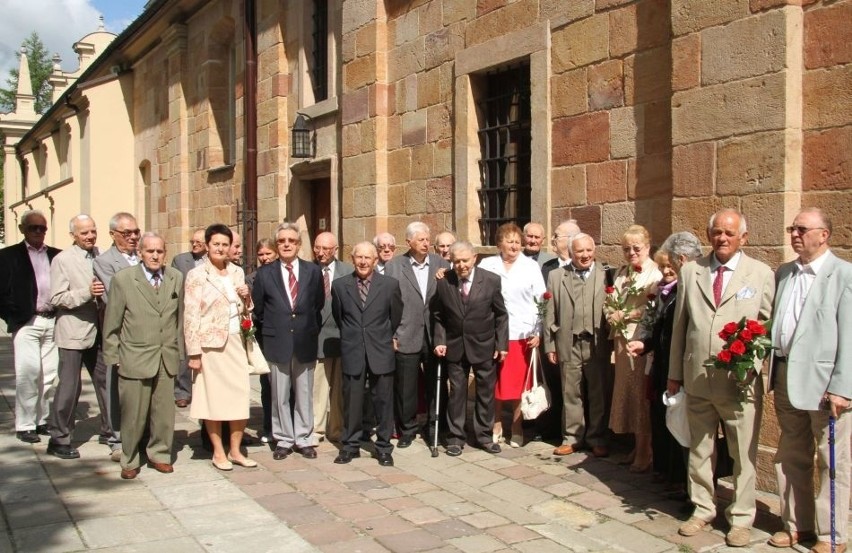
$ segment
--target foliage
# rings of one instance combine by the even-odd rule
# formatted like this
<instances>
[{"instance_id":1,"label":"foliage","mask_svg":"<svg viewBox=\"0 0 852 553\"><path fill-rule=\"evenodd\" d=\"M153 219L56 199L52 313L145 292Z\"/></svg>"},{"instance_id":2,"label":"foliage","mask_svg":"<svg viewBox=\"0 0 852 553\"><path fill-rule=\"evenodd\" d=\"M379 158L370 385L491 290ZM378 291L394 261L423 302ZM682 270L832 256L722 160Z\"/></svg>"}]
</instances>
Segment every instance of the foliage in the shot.
<instances>
[{"instance_id":1,"label":"foliage","mask_svg":"<svg viewBox=\"0 0 852 553\"><path fill-rule=\"evenodd\" d=\"M44 44L34 30L29 37L23 41L23 46L27 56L33 92L35 99L35 111L40 114L46 112L52 104L52 89L49 82L49 77L53 70L53 62ZM0 111L7 112L15 109L15 100L18 82L19 72L17 67L11 70L7 80L8 88L0 88ZM21 52L17 52L18 60Z\"/></svg>"}]
</instances>

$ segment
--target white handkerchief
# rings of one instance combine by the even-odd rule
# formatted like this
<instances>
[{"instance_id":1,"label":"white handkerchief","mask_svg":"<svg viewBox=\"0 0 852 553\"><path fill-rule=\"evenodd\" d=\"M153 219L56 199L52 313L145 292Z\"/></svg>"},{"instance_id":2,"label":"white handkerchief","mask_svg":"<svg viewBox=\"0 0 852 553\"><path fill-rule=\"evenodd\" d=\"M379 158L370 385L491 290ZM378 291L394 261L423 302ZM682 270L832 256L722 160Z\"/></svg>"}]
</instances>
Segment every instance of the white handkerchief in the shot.
<instances>
[{"instance_id":1,"label":"white handkerchief","mask_svg":"<svg viewBox=\"0 0 852 553\"><path fill-rule=\"evenodd\" d=\"M752 298L756 295L756 289L746 286L737 292L736 297L737 300L744 300Z\"/></svg>"}]
</instances>

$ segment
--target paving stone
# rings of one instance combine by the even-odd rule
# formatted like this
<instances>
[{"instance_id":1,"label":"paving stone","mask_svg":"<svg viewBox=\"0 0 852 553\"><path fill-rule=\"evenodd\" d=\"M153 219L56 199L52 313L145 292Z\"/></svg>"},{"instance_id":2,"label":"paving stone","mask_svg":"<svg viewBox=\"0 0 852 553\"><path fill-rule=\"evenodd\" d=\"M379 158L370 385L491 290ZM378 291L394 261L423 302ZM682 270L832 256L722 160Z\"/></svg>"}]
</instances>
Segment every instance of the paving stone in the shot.
<instances>
[{"instance_id":1,"label":"paving stone","mask_svg":"<svg viewBox=\"0 0 852 553\"><path fill-rule=\"evenodd\" d=\"M426 506L416 508L401 510L397 513L399 516L415 524L419 525L446 520L447 516L439 510L433 507Z\"/></svg>"},{"instance_id":2,"label":"paving stone","mask_svg":"<svg viewBox=\"0 0 852 553\"><path fill-rule=\"evenodd\" d=\"M389 487L387 483L375 478L371 478L369 479L355 481L347 483L348 488L358 492L362 492L374 489L381 489Z\"/></svg>"},{"instance_id":3,"label":"paving stone","mask_svg":"<svg viewBox=\"0 0 852 553\"><path fill-rule=\"evenodd\" d=\"M543 488L545 491L558 497L566 497L586 492L588 488L579 485L571 482L564 482Z\"/></svg>"},{"instance_id":4,"label":"paving stone","mask_svg":"<svg viewBox=\"0 0 852 553\"><path fill-rule=\"evenodd\" d=\"M21 503L27 503L43 501L54 501L58 499L53 486L48 480L27 480L25 481L13 482L3 485L0 489L0 501L5 505L11 505Z\"/></svg>"},{"instance_id":5,"label":"paving stone","mask_svg":"<svg viewBox=\"0 0 852 553\"><path fill-rule=\"evenodd\" d=\"M550 522L546 524L528 526L528 528L551 541L563 545L573 551L601 551L607 546L606 542L584 534L580 530L558 522ZM530 546L537 543L541 540L531 540L515 544L515 547L520 550L532 550ZM544 547L552 547L544 543Z\"/></svg>"},{"instance_id":6,"label":"paving stone","mask_svg":"<svg viewBox=\"0 0 852 553\"><path fill-rule=\"evenodd\" d=\"M412 481L394 484L394 487L407 494L415 494L440 489L440 487L434 484L416 479Z\"/></svg>"},{"instance_id":7,"label":"paving stone","mask_svg":"<svg viewBox=\"0 0 852 553\"><path fill-rule=\"evenodd\" d=\"M457 517L482 511L483 508L470 502L460 502L458 503L454 503L437 506L441 511L452 517Z\"/></svg>"},{"instance_id":8,"label":"paving stone","mask_svg":"<svg viewBox=\"0 0 852 553\"><path fill-rule=\"evenodd\" d=\"M481 534L482 530L474 527L461 520L453 519L430 523L422 524L421 527L425 530L431 532L445 540L465 536L469 536Z\"/></svg>"},{"instance_id":9,"label":"paving stone","mask_svg":"<svg viewBox=\"0 0 852 553\"><path fill-rule=\"evenodd\" d=\"M507 501L511 501L515 505L524 506L528 506L543 502L553 498L550 494L519 482L511 480L501 480L485 487L484 491L494 495Z\"/></svg>"},{"instance_id":10,"label":"paving stone","mask_svg":"<svg viewBox=\"0 0 852 553\"><path fill-rule=\"evenodd\" d=\"M372 479L374 477L361 470L356 469L350 472L340 471L342 472L332 473L331 476L340 482L344 482L346 483ZM350 464L345 466L349 466L353 465L359 461L357 459Z\"/></svg>"},{"instance_id":11,"label":"paving stone","mask_svg":"<svg viewBox=\"0 0 852 553\"><path fill-rule=\"evenodd\" d=\"M474 501L479 505L485 509L515 522L519 524L534 524L546 522L544 518L535 512L514 504L509 500L495 498L484 501Z\"/></svg>"},{"instance_id":12,"label":"paving stone","mask_svg":"<svg viewBox=\"0 0 852 553\"><path fill-rule=\"evenodd\" d=\"M240 488L247 496L254 498L266 497L266 496L291 493L296 490L288 484L278 481L279 482L268 483L264 483L249 485L241 485Z\"/></svg>"},{"instance_id":13,"label":"paving stone","mask_svg":"<svg viewBox=\"0 0 852 553\"><path fill-rule=\"evenodd\" d=\"M208 553L232 553L236 551L261 552L285 551L289 553L311 553L317 550L286 525L280 523L275 525L267 525L260 531L256 528L247 528L237 531L201 537L198 539Z\"/></svg>"},{"instance_id":14,"label":"paving stone","mask_svg":"<svg viewBox=\"0 0 852 553\"><path fill-rule=\"evenodd\" d=\"M396 534L377 536L376 539L379 543L394 553L408 553L431 550L440 547L444 545L440 538L422 529L416 529L412 531Z\"/></svg>"},{"instance_id":15,"label":"paving stone","mask_svg":"<svg viewBox=\"0 0 852 553\"><path fill-rule=\"evenodd\" d=\"M483 529L508 524L509 520L503 517L488 511L485 511L461 517L461 520L477 528Z\"/></svg>"},{"instance_id":16,"label":"paving stone","mask_svg":"<svg viewBox=\"0 0 852 553\"><path fill-rule=\"evenodd\" d=\"M386 488L380 488L365 490L361 495L373 501L378 501L380 500L401 497L405 495L402 491L395 487L390 486Z\"/></svg>"},{"instance_id":17,"label":"paving stone","mask_svg":"<svg viewBox=\"0 0 852 553\"><path fill-rule=\"evenodd\" d=\"M120 487L116 492L100 494L77 495L62 499L73 520L77 521L95 518L126 515L138 513L159 511L163 510L163 506L150 490L140 487L121 491Z\"/></svg>"},{"instance_id":18,"label":"paving stone","mask_svg":"<svg viewBox=\"0 0 852 553\"><path fill-rule=\"evenodd\" d=\"M494 471L486 469L476 465L460 465L449 469L443 477L443 480L453 480L465 483L474 487L483 487L504 479L504 477Z\"/></svg>"},{"instance_id":19,"label":"paving stone","mask_svg":"<svg viewBox=\"0 0 852 553\"><path fill-rule=\"evenodd\" d=\"M584 493L578 494L569 497L565 500L570 501L582 506L587 509L595 511L615 506L621 506L621 501L617 496L604 494L596 491L589 491Z\"/></svg>"},{"instance_id":20,"label":"paving stone","mask_svg":"<svg viewBox=\"0 0 852 553\"><path fill-rule=\"evenodd\" d=\"M233 531L241 528L262 527L268 524L277 523L277 517L250 499L245 500L194 506L187 508L170 510L173 515L190 534L197 536Z\"/></svg>"},{"instance_id":21,"label":"paving stone","mask_svg":"<svg viewBox=\"0 0 852 553\"><path fill-rule=\"evenodd\" d=\"M517 466L517 462L500 456L492 455L486 459L475 464L487 470L495 471L509 467Z\"/></svg>"},{"instance_id":22,"label":"paving stone","mask_svg":"<svg viewBox=\"0 0 852 553\"><path fill-rule=\"evenodd\" d=\"M580 505L559 499L556 499L533 506L533 511L542 517L540 523L550 520L559 522L562 524L571 526L577 529L594 525L600 522L601 518L593 511L586 509Z\"/></svg>"},{"instance_id":23,"label":"paving stone","mask_svg":"<svg viewBox=\"0 0 852 553\"><path fill-rule=\"evenodd\" d=\"M87 549L81 539L76 527L71 523L58 523L24 528L13 531L12 535L14 544L19 552L62 553L70 551L77 551Z\"/></svg>"},{"instance_id":24,"label":"paving stone","mask_svg":"<svg viewBox=\"0 0 852 553\"><path fill-rule=\"evenodd\" d=\"M651 512L643 508L630 505L623 505L606 508L598 511L599 514L603 515L626 524L634 524L643 521L649 520Z\"/></svg>"},{"instance_id":25,"label":"paving stone","mask_svg":"<svg viewBox=\"0 0 852 553\"><path fill-rule=\"evenodd\" d=\"M0 487L4 487L12 483L16 483L35 480L47 480L48 476L41 464L37 462L30 461L32 462L11 464L3 463L0 467Z\"/></svg>"},{"instance_id":26,"label":"paving stone","mask_svg":"<svg viewBox=\"0 0 852 553\"><path fill-rule=\"evenodd\" d=\"M225 476L227 479L235 484L242 486L265 483L265 484L279 482L280 480L276 474L264 469L260 468L252 470L236 470L226 473Z\"/></svg>"},{"instance_id":27,"label":"paving stone","mask_svg":"<svg viewBox=\"0 0 852 553\"><path fill-rule=\"evenodd\" d=\"M175 538L188 535L186 531L169 512L162 512L142 513L112 517L89 519L77 522L77 526L84 541L89 547L95 549L103 547L114 546Z\"/></svg>"},{"instance_id":28,"label":"paving stone","mask_svg":"<svg viewBox=\"0 0 852 553\"><path fill-rule=\"evenodd\" d=\"M346 492L324 493L313 496L313 500L318 504L327 507L334 505L343 505L350 504L361 503L365 500L362 495L355 492L347 491Z\"/></svg>"},{"instance_id":29,"label":"paving stone","mask_svg":"<svg viewBox=\"0 0 852 553\"><path fill-rule=\"evenodd\" d=\"M332 505L327 507L328 510L340 518L351 521L356 521L366 519L371 519L388 515L389 511L378 503L366 502L360 502L358 503L352 503L337 505Z\"/></svg>"},{"instance_id":30,"label":"paving stone","mask_svg":"<svg viewBox=\"0 0 852 553\"><path fill-rule=\"evenodd\" d=\"M331 521L335 520L334 516L318 505L310 505L308 506L294 507L281 511L273 512L280 519L292 526L314 522Z\"/></svg>"},{"instance_id":31,"label":"paving stone","mask_svg":"<svg viewBox=\"0 0 852 553\"><path fill-rule=\"evenodd\" d=\"M225 503L244 499L248 497L235 485L225 480L213 481L178 485L165 488L155 488L151 490L161 503L168 508L173 509L220 502Z\"/></svg>"},{"instance_id":32,"label":"paving stone","mask_svg":"<svg viewBox=\"0 0 852 553\"><path fill-rule=\"evenodd\" d=\"M577 548L575 542L560 543L560 542L548 539L538 539L517 543L512 547L516 550L525 553L563 553L566 551L601 551L601 549L591 549L583 547Z\"/></svg>"},{"instance_id":33,"label":"paving stone","mask_svg":"<svg viewBox=\"0 0 852 553\"><path fill-rule=\"evenodd\" d=\"M444 491L430 491L414 495L416 496L413 496L424 504L435 507L439 507L443 505L461 502L463 499L451 493Z\"/></svg>"},{"instance_id":34,"label":"paving stone","mask_svg":"<svg viewBox=\"0 0 852 553\"><path fill-rule=\"evenodd\" d=\"M6 532L0 532L0 553L13 553L13 548L11 539L11 535Z\"/></svg>"},{"instance_id":35,"label":"paving stone","mask_svg":"<svg viewBox=\"0 0 852 553\"><path fill-rule=\"evenodd\" d=\"M359 537L348 522L323 522L321 523L315 523L305 524L293 527L296 532L308 542L315 545L323 545L340 542L347 542L346 546L349 547L348 541Z\"/></svg>"},{"instance_id":36,"label":"paving stone","mask_svg":"<svg viewBox=\"0 0 852 553\"><path fill-rule=\"evenodd\" d=\"M344 551L351 553L387 553L389 550L381 545L373 539L368 537L360 537L344 542L339 542L326 545L320 546L321 551L329 553L337 553Z\"/></svg>"},{"instance_id":37,"label":"paving stone","mask_svg":"<svg viewBox=\"0 0 852 553\"><path fill-rule=\"evenodd\" d=\"M524 465L515 464L514 466L507 467L497 470L496 472L508 478L519 480L530 477L540 475L539 471L531 467Z\"/></svg>"},{"instance_id":38,"label":"paving stone","mask_svg":"<svg viewBox=\"0 0 852 553\"><path fill-rule=\"evenodd\" d=\"M158 541L146 542L135 544L125 544L118 546L99 549L97 553L149 553L153 552L160 553L203 553L205 550L194 537L182 537Z\"/></svg>"},{"instance_id":39,"label":"paving stone","mask_svg":"<svg viewBox=\"0 0 852 553\"><path fill-rule=\"evenodd\" d=\"M311 499L297 493L284 493L282 494L272 495L256 498L256 502L271 512L276 513L282 512L294 508L316 505Z\"/></svg>"},{"instance_id":40,"label":"paving stone","mask_svg":"<svg viewBox=\"0 0 852 553\"><path fill-rule=\"evenodd\" d=\"M391 511L400 511L400 510L416 508L425 506L422 502L414 497L405 496L403 497L393 498L379 501L380 504Z\"/></svg>"},{"instance_id":41,"label":"paving stone","mask_svg":"<svg viewBox=\"0 0 852 553\"><path fill-rule=\"evenodd\" d=\"M493 527L486 530L487 533L492 535L502 542L510 545L520 542L540 538L539 534L523 526L515 524L510 524L503 526Z\"/></svg>"},{"instance_id":42,"label":"paving stone","mask_svg":"<svg viewBox=\"0 0 852 553\"><path fill-rule=\"evenodd\" d=\"M395 485L404 483L409 482L416 482L417 480L416 476L409 474L400 472L398 473L393 473L389 472L378 475L379 479L391 485Z\"/></svg>"},{"instance_id":43,"label":"paving stone","mask_svg":"<svg viewBox=\"0 0 852 553\"><path fill-rule=\"evenodd\" d=\"M646 511L648 518L637 522L633 524L636 528L655 536L663 538L666 537L676 535L679 527L683 522L663 515L655 511Z\"/></svg>"},{"instance_id":44,"label":"paving stone","mask_svg":"<svg viewBox=\"0 0 852 553\"><path fill-rule=\"evenodd\" d=\"M62 502L57 498L51 499L42 499L26 503L24 502L10 504L5 513L8 520L8 525L11 529L22 528L30 526L42 526L48 524L71 522L68 512Z\"/></svg>"},{"instance_id":45,"label":"paving stone","mask_svg":"<svg viewBox=\"0 0 852 553\"><path fill-rule=\"evenodd\" d=\"M381 517L354 521L354 524L359 527L371 536L379 536L403 533L409 532L415 529L415 526L409 522L394 514Z\"/></svg>"},{"instance_id":46,"label":"paving stone","mask_svg":"<svg viewBox=\"0 0 852 553\"><path fill-rule=\"evenodd\" d=\"M636 528L617 521L609 521L602 524L591 527L582 531L586 535L613 544L628 544L637 551L641 551L644 553L658 553L670 549L671 545L667 542L659 539L641 531Z\"/></svg>"},{"instance_id":47,"label":"paving stone","mask_svg":"<svg viewBox=\"0 0 852 553\"><path fill-rule=\"evenodd\" d=\"M485 553L493 551L501 547L503 544L495 538L489 535L481 534L483 535L467 536L448 540L450 543L462 551L469 553Z\"/></svg>"},{"instance_id":48,"label":"paving stone","mask_svg":"<svg viewBox=\"0 0 852 553\"><path fill-rule=\"evenodd\" d=\"M316 494L325 494L344 493L349 492L351 488L346 485L338 481L325 479L326 480L314 480L297 482L293 484L295 490L298 490L299 492L311 495Z\"/></svg>"}]
</instances>

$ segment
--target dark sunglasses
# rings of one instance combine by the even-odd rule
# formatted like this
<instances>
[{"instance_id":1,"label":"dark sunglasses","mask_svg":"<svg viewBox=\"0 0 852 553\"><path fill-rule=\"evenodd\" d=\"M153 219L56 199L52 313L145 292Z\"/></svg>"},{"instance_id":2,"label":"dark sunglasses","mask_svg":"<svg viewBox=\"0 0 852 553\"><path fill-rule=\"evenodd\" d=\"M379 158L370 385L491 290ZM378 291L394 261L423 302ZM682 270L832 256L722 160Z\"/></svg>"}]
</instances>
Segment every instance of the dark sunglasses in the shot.
<instances>
[{"instance_id":1,"label":"dark sunglasses","mask_svg":"<svg viewBox=\"0 0 852 553\"><path fill-rule=\"evenodd\" d=\"M28 225L25 227L28 232L46 233L48 229L48 227L43 225Z\"/></svg>"}]
</instances>

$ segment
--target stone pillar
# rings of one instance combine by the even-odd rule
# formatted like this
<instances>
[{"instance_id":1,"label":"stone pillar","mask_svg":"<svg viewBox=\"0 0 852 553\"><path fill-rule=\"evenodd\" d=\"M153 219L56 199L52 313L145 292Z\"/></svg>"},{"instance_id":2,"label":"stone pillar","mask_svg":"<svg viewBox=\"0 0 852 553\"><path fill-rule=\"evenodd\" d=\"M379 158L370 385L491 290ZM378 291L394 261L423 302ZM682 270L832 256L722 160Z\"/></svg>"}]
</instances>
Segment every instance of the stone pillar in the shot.
<instances>
[{"instance_id":1,"label":"stone pillar","mask_svg":"<svg viewBox=\"0 0 852 553\"><path fill-rule=\"evenodd\" d=\"M192 207L192 192L190 188L189 160L188 113L183 81L186 76L187 40L187 27L183 24L175 23L164 32L163 41L167 53L168 117L166 137L160 145L160 162L166 166L162 174L161 194L165 196L165 203L168 220L168 227L162 230L167 243L175 248L174 251L180 251L188 241L188 235L193 229L190 214ZM213 221L202 214L202 221Z\"/></svg>"}]
</instances>

